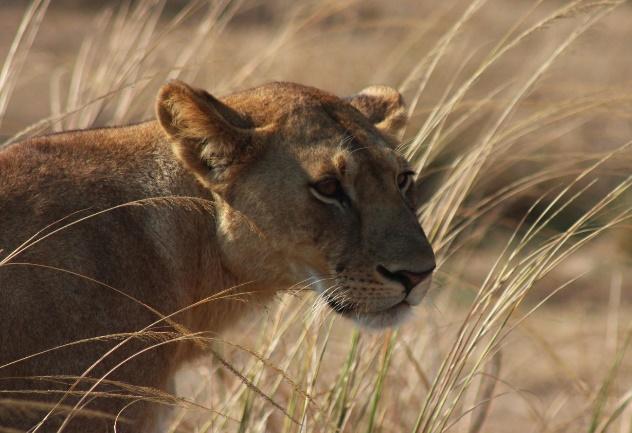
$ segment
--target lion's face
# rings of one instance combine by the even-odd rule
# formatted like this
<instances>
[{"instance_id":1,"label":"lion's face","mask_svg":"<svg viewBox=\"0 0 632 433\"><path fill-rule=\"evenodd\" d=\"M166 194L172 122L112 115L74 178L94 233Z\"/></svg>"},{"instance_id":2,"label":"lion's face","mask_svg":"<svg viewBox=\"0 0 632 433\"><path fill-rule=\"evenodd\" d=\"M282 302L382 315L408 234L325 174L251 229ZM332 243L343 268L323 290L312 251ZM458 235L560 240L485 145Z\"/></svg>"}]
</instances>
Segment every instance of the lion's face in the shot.
<instances>
[{"instance_id":1,"label":"lion's face","mask_svg":"<svg viewBox=\"0 0 632 433\"><path fill-rule=\"evenodd\" d=\"M224 258L229 269L244 280L314 288L333 310L370 326L385 326L396 322L424 298L435 263L434 254L415 216L413 172L405 159L396 153L394 135L406 120L400 94L387 87L372 87L350 98L341 99L315 89L288 83L275 83L232 95L220 101L202 91L194 90L181 83L172 83L164 87L158 102L158 119L173 140L175 151L201 182L215 192L218 200L218 225Z\"/></svg>"}]
</instances>

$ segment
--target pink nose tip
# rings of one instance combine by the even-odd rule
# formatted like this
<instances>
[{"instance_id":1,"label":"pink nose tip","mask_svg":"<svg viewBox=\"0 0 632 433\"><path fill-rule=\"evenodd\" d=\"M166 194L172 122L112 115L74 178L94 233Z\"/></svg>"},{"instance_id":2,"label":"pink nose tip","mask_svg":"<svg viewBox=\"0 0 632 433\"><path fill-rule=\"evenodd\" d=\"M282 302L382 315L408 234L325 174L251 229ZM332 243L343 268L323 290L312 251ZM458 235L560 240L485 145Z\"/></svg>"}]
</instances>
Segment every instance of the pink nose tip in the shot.
<instances>
[{"instance_id":1,"label":"pink nose tip","mask_svg":"<svg viewBox=\"0 0 632 433\"><path fill-rule=\"evenodd\" d=\"M431 275L435 267L434 264L427 270L420 272L415 272L402 270L393 272L389 271L388 269L381 265L377 267L377 271L383 276L391 280L396 281L403 285L407 296L413 288L419 284L430 275Z\"/></svg>"},{"instance_id":2,"label":"pink nose tip","mask_svg":"<svg viewBox=\"0 0 632 433\"><path fill-rule=\"evenodd\" d=\"M400 271L396 273L401 275L409 281L411 287L414 287L418 285L432 273L432 271L421 272L421 273L406 271Z\"/></svg>"}]
</instances>

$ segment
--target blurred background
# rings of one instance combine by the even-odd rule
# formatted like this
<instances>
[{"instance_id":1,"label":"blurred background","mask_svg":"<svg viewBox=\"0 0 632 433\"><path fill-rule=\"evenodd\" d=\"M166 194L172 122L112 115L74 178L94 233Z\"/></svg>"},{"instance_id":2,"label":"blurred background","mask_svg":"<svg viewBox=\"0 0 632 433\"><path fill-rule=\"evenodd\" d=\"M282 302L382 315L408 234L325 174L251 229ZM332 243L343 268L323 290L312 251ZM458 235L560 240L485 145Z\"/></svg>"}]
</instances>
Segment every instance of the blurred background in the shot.
<instances>
[{"instance_id":1,"label":"blurred background","mask_svg":"<svg viewBox=\"0 0 632 433\"><path fill-rule=\"evenodd\" d=\"M338 389L352 358L358 376L341 417L340 431L412 432L442 367L487 281L498 277L498 262L518 268L580 222L583 229L569 237L571 243L581 239L581 248L556 256L547 272L523 283L505 324L493 324L511 332L502 340L502 365L472 365L477 382L465 390L442 426L419 431L476 431L477 407L485 408L483 432L632 431L632 355L625 352L632 323L632 232L629 219L632 199L624 184L632 173L632 153L626 144L632 139L632 4L613 1L448 0L352 1L229 0L209 1L117 1L55 0L48 2L4 0L0 6L0 59L7 59L0 80L0 143L47 132L136 122L153 118L153 98L161 83L177 76L218 96L271 80L294 81L319 87L340 95L350 95L373 83L399 87L409 105L411 116L403 151L418 164L422 221L441 257L430 298L411 321L394 334L358 332L341 319L315 318L308 325L290 313L310 305L300 297L285 297L260 317L248 318L224 338L260 354L292 379L279 379L278 372L238 347L221 347L226 359L288 411L302 407L300 388L323 407L335 407L332 390ZM300 431L266 400L253 393L217 360L207 359L181 373L179 389L183 396L229 413L241 422L222 424L189 407L174 423L175 431ZM306 402L304 431L333 431ZM511 241L537 227L537 233L519 251ZM480 404L486 394L485 377L494 377L490 406ZM313 360L322 348L322 371L316 379ZM592 216L591 209L615 193L614 199ZM376 378L384 378L374 409ZM25 13L38 25L24 28ZM450 392L457 391L464 378L455 379ZM295 321L282 332L285 316ZM235 395L229 405L218 396Z\"/></svg>"}]
</instances>

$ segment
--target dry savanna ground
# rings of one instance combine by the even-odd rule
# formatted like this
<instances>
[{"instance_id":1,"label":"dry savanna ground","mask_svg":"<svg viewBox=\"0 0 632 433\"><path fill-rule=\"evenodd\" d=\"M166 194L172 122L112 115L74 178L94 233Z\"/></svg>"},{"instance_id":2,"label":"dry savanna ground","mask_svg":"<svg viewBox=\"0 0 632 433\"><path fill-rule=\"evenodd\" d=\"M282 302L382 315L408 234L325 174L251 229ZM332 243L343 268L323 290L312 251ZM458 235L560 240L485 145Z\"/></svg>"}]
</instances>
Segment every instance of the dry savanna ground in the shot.
<instances>
[{"instance_id":1,"label":"dry savanna ground","mask_svg":"<svg viewBox=\"0 0 632 433\"><path fill-rule=\"evenodd\" d=\"M416 163L424 204L418 214L438 253L439 265L431 295L412 320L396 331L365 332L315 306L313 297L301 295L283 297L258 317L248 317L216 343L218 356L201 360L178 375L178 398L164 402L176 406L172 431L211 432L632 432L632 236L630 227L632 172L632 4L622 1L449 0L357 1L152 1L90 2L62 0L0 3L0 59L5 59L0 76L0 137L4 143L43 132L132 122L152 117L153 96L161 82L177 76L217 94L272 80L298 81L345 95L377 82L399 87L408 101L411 119L402 151Z\"/></svg>"}]
</instances>

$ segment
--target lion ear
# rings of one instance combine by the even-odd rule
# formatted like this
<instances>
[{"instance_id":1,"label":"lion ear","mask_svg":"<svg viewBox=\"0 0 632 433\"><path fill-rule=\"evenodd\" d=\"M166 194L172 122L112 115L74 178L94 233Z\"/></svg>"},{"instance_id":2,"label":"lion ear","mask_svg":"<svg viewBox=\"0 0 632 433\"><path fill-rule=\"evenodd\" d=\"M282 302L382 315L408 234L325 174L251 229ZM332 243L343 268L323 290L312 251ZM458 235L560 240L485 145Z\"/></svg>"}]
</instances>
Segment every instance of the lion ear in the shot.
<instances>
[{"instance_id":1,"label":"lion ear","mask_svg":"<svg viewBox=\"0 0 632 433\"><path fill-rule=\"evenodd\" d=\"M399 138L403 131L407 121L406 107L401 94L395 89L389 86L375 85L366 88L354 95L347 98L348 102L365 116L381 131L389 135Z\"/></svg>"},{"instance_id":2,"label":"lion ear","mask_svg":"<svg viewBox=\"0 0 632 433\"><path fill-rule=\"evenodd\" d=\"M162 128L171 141L174 152L183 163L190 170L207 186L215 186L226 182L231 175L236 164L243 160L251 145L253 130L240 114L202 89L195 89L183 82L175 80L162 86L157 97L156 108L156 116Z\"/></svg>"}]
</instances>

